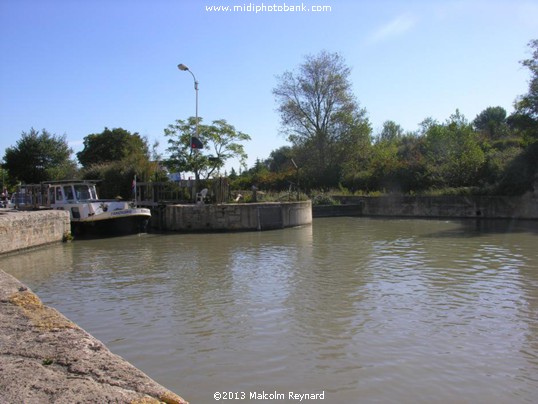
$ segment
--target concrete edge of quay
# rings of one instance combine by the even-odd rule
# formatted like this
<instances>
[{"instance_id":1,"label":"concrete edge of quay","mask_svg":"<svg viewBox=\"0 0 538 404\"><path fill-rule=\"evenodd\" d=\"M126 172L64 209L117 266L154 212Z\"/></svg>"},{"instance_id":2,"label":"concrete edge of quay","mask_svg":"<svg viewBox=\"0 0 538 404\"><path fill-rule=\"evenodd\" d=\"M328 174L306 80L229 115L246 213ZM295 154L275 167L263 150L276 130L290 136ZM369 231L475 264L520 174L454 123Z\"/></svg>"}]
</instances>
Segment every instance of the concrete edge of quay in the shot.
<instances>
[{"instance_id":1,"label":"concrete edge of quay","mask_svg":"<svg viewBox=\"0 0 538 404\"><path fill-rule=\"evenodd\" d=\"M111 402L141 404L159 403L178 404L189 404L184 399L159 384L121 357L111 352L105 345L54 309L47 306L26 286L12 276L0 270L0 402L9 402L71 403L80 402Z\"/></svg>"},{"instance_id":2,"label":"concrete edge of quay","mask_svg":"<svg viewBox=\"0 0 538 404\"><path fill-rule=\"evenodd\" d=\"M47 306L23 283L0 269L0 402L17 403L32 403L113 402L139 404L161 403L176 404L189 404L184 399L159 384L121 357L112 353L105 345L54 309ZM0 234L2 238L0 254L22 253L26 250L62 241L70 231L69 213L54 210L19 212L2 209L0 213Z\"/></svg>"}]
</instances>

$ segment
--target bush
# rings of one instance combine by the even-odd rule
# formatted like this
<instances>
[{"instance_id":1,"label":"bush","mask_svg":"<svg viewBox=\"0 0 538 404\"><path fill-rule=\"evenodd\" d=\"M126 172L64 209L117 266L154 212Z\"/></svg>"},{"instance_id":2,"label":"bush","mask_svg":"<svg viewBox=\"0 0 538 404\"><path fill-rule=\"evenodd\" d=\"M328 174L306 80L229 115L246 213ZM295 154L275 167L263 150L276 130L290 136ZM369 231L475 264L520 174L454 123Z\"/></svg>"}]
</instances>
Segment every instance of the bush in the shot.
<instances>
[{"instance_id":1,"label":"bush","mask_svg":"<svg viewBox=\"0 0 538 404\"><path fill-rule=\"evenodd\" d=\"M98 185L99 197L105 199L115 198L119 196L126 200L132 199L132 182L136 173L135 169L124 165L120 162L115 162L111 163L103 163L94 165L84 170L83 179L90 180L96 180L101 181Z\"/></svg>"},{"instance_id":2,"label":"bush","mask_svg":"<svg viewBox=\"0 0 538 404\"><path fill-rule=\"evenodd\" d=\"M331 196L325 193L321 193L312 196L312 204L315 205L337 205L340 203L336 200Z\"/></svg>"},{"instance_id":3,"label":"bush","mask_svg":"<svg viewBox=\"0 0 538 404\"><path fill-rule=\"evenodd\" d=\"M286 191L275 192L271 191L266 192L264 191L257 191L257 202L278 202L297 201L297 192L295 191L290 192ZM233 192L232 200L240 194L242 197L236 203L250 203L254 202L253 198L253 194L252 190L238 191L237 190ZM307 195L301 192L299 194L299 201L305 201L309 199Z\"/></svg>"},{"instance_id":4,"label":"bush","mask_svg":"<svg viewBox=\"0 0 538 404\"><path fill-rule=\"evenodd\" d=\"M537 175L538 175L538 142L536 142L531 144L521 153L515 158L511 162L508 166L498 186L498 193L502 195L521 195L528 191L533 190L533 186Z\"/></svg>"}]
</instances>

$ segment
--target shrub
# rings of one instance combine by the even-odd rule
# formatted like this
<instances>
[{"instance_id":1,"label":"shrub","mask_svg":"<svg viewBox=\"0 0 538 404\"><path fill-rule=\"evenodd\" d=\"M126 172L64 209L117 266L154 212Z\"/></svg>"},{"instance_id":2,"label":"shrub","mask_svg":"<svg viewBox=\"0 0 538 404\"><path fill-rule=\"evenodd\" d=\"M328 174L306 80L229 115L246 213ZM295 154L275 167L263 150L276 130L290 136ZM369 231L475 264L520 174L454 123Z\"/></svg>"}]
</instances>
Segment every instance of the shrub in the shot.
<instances>
[{"instance_id":1,"label":"shrub","mask_svg":"<svg viewBox=\"0 0 538 404\"><path fill-rule=\"evenodd\" d=\"M324 193L320 193L312 196L312 204L315 205L335 205L339 204L339 202L329 195Z\"/></svg>"}]
</instances>

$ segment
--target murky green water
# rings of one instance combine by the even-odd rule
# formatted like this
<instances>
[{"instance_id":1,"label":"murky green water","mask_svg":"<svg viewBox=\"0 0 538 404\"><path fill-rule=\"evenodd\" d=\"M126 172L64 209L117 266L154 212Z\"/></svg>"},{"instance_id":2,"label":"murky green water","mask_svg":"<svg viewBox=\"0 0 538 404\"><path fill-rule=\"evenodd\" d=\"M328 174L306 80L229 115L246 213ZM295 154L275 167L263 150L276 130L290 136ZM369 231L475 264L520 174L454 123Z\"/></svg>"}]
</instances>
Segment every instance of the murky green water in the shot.
<instances>
[{"instance_id":1,"label":"murky green water","mask_svg":"<svg viewBox=\"0 0 538 404\"><path fill-rule=\"evenodd\" d=\"M362 218L315 219L312 226L259 233L145 235L59 244L26 253L0 258L1 267L30 286L46 303L54 307L162 384L194 403L215 403L214 392L236 392L228 402L300 402L289 399L289 393L324 393L325 403L496 403L535 402L538 392L538 222L402 220L378 220ZM250 399L252 393L278 394L279 400Z\"/></svg>"}]
</instances>

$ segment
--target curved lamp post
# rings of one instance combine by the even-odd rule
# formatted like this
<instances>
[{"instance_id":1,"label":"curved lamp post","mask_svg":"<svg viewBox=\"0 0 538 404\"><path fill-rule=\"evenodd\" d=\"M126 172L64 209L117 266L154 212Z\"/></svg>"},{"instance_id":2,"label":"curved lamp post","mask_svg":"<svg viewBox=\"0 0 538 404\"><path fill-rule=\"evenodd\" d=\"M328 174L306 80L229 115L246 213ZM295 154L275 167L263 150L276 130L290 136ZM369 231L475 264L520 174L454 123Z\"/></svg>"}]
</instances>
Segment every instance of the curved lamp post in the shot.
<instances>
[{"instance_id":1,"label":"curved lamp post","mask_svg":"<svg viewBox=\"0 0 538 404\"><path fill-rule=\"evenodd\" d=\"M181 63L177 66L179 70L184 71L188 71L192 76L194 80L194 87L196 95L196 117L195 115L196 123L196 141L199 142L199 136L198 130L199 132L198 123L198 83L195 76L189 68L185 65ZM198 179L198 175L195 171L195 179L192 194L191 196L193 200L196 200L197 186ZM190 142L190 150L192 155L193 147L193 137L191 133Z\"/></svg>"},{"instance_id":2,"label":"curved lamp post","mask_svg":"<svg viewBox=\"0 0 538 404\"><path fill-rule=\"evenodd\" d=\"M179 70L184 71L188 71L192 76L194 80L194 87L196 95L196 118L195 116L196 122L196 136L197 140L199 135L198 130L198 82L195 76L192 72L187 66L183 64L180 64L177 66ZM192 152L193 145L192 134L191 136L190 143L191 150Z\"/></svg>"}]
</instances>

